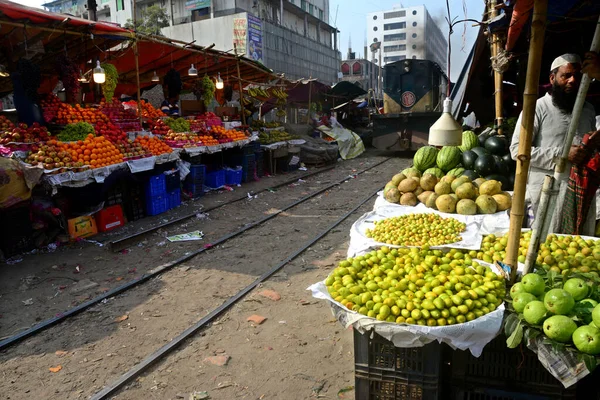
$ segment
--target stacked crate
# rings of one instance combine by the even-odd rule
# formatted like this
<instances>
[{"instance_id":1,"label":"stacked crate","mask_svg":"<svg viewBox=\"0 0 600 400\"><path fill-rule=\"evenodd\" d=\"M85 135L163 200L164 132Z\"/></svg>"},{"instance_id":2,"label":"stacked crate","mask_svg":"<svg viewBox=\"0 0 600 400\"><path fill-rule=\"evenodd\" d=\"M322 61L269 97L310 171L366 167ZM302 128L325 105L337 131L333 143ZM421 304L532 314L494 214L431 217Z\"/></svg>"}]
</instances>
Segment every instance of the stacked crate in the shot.
<instances>
[{"instance_id":1,"label":"stacked crate","mask_svg":"<svg viewBox=\"0 0 600 400\"><path fill-rule=\"evenodd\" d=\"M146 185L146 211L148 216L158 215L167 211L167 202L166 179L165 174L158 174L160 175L151 176Z\"/></svg>"},{"instance_id":2,"label":"stacked crate","mask_svg":"<svg viewBox=\"0 0 600 400\"><path fill-rule=\"evenodd\" d=\"M206 166L203 164L199 164L195 165L190 165L190 173L186 177L184 184L184 191L192 198L196 198L201 197L204 193L204 186L206 178Z\"/></svg>"}]
</instances>

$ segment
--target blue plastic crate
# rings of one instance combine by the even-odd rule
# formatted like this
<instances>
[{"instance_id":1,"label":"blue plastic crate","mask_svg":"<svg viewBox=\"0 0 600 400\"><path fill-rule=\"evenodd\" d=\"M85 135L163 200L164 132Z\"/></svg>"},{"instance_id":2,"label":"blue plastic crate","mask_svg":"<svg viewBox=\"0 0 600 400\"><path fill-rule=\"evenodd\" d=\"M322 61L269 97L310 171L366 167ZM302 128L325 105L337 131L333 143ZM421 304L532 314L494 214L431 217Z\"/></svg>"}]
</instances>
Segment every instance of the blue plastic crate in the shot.
<instances>
[{"instance_id":1,"label":"blue plastic crate","mask_svg":"<svg viewBox=\"0 0 600 400\"><path fill-rule=\"evenodd\" d=\"M196 165L191 165L190 168L190 172L186 178L194 182L203 182L205 181L206 173L206 165L200 164Z\"/></svg>"},{"instance_id":2,"label":"blue plastic crate","mask_svg":"<svg viewBox=\"0 0 600 400\"><path fill-rule=\"evenodd\" d=\"M219 171L214 171L206 174L206 178L205 185L210 188L219 188L225 185L225 170L217 170Z\"/></svg>"},{"instance_id":3,"label":"blue plastic crate","mask_svg":"<svg viewBox=\"0 0 600 400\"><path fill-rule=\"evenodd\" d=\"M151 216L156 215L163 213L167 211L167 199L165 195L149 197L146 200L146 207L147 215Z\"/></svg>"},{"instance_id":4,"label":"blue plastic crate","mask_svg":"<svg viewBox=\"0 0 600 400\"><path fill-rule=\"evenodd\" d=\"M167 209L169 210L178 207L181 203L181 193L180 189L177 189L167 194Z\"/></svg>"},{"instance_id":5,"label":"blue plastic crate","mask_svg":"<svg viewBox=\"0 0 600 400\"><path fill-rule=\"evenodd\" d=\"M151 176L148 181L146 185L146 196L149 198L159 196L164 196L166 193L166 177L163 173L159 175Z\"/></svg>"},{"instance_id":6,"label":"blue plastic crate","mask_svg":"<svg viewBox=\"0 0 600 400\"><path fill-rule=\"evenodd\" d=\"M253 181L257 180L258 176L257 175L257 169L255 161L248 166L248 168L243 170L242 178L242 182L247 183L245 182Z\"/></svg>"},{"instance_id":7,"label":"blue plastic crate","mask_svg":"<svg viewBox=\"0 0 600 400\"><path fill-rule=\"evenodd\" d=\"M225 178L225 183L228 185L238 185L242 183L243 168L238 168L240 169L226 169L225 172L226 173Z\"/></svg>"}]
</instances>

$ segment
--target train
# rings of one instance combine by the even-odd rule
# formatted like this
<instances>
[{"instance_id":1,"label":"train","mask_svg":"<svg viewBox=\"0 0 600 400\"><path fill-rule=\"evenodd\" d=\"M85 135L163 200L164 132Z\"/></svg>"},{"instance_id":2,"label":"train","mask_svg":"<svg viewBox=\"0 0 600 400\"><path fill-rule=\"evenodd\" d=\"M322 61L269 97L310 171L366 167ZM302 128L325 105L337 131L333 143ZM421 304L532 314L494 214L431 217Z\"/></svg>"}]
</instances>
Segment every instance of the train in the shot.
<instances>
[{"instance_id":1,"label":"train","mask_svg":"<svg viewBox=\"0 0 600 400\"><path fill-rule=\"evenodd\" d=\"M414 150L427 145L429 127L439 118L443 110L443 101L447 92L448 79L439 65L433 61L418 59L406 59L387 64L383 69L383 95L384 113L372 115L373 126L372 145L379 150L399 151Z\"/></svg>"}]
</instances>

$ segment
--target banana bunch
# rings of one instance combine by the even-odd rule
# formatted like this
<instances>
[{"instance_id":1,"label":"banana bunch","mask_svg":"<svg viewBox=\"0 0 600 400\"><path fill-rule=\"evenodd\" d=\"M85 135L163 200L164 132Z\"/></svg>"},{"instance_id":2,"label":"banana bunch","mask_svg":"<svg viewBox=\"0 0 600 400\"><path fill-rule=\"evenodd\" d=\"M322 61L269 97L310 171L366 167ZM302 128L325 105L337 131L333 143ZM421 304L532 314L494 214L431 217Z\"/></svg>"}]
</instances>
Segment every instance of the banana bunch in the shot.
<instances>
[{"instance_id":1,"label":"banana bunch","mask_svg":"<svg viewBox=\"0 0 600 400\"><path fill-rule=\"evenodd\" d=\"M276 116L279 117L285 117L286 115L286 111L284 110L279 110L276 112Z\"/></svg>"},{"instance_id":2,"label":"banana bunch","mask_svg":"<svg viewBox=\"0 0 600 400\"><path fill-rule=\"evenodd\" d=\"M247 106L253 104L253 101L250 99L246 97L242 97L242 102L244 106Z\"/></svg>"},{"instance_id":3,"label":"banana bunch","mask_svg":"<svg viewBox=\"0 0 600 400\"><path fill-rule=\"evenodd\" d=\"M267 98L270 97L268 93L266 91L259 87L255 88L249 88L248 90L248 94L252 97L256 98L261 97Z\"/></svg>"},{"instance_id":4,"label":"banana bunch","mask_svg":"<svg viewBox=\"0 0 600 400\"><path fill-rule=\"evenodd\" d=\"M272 95L277 98L283 100L285 100L288 96L288 94L282 89L277 88L273 88L271 91Z\"/></svg>"},{"instance_id":5,"label":"banana bunch","mask_svg":"<svg viewBox=\"0 0 600 400\"><path fill-rule=\"evenodd\" d=\"M244 110L246 116L251 116L252 114L252 112L251 111L246 109L247 110Z\"/></svg>"}]
</instances>

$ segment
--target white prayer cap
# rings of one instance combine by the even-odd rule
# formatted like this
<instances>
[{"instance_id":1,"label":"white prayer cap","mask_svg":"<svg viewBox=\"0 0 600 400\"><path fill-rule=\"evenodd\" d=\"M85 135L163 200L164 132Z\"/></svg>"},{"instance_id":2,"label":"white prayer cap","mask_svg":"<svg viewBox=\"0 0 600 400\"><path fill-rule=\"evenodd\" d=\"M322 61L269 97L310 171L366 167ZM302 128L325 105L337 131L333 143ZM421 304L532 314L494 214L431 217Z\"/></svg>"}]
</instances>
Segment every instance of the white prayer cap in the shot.
<instances>
[{"instance_id":1,"label":"white prayer cap","mask_svg":"<svg viewBox=\"0 0 600 400\"><path fill-rule=\"evenodd\" d=\"M564 65L569 64L581 64L582 62L580 56L576 54L571 53L567 53L560 56L555 59L552 64L550 70L552 71Z\"/></svg>"}]
</instances>

